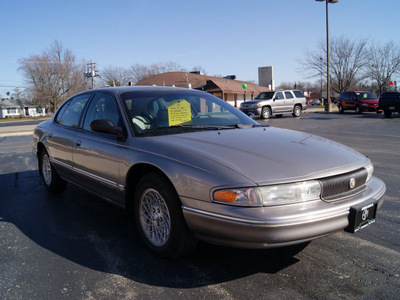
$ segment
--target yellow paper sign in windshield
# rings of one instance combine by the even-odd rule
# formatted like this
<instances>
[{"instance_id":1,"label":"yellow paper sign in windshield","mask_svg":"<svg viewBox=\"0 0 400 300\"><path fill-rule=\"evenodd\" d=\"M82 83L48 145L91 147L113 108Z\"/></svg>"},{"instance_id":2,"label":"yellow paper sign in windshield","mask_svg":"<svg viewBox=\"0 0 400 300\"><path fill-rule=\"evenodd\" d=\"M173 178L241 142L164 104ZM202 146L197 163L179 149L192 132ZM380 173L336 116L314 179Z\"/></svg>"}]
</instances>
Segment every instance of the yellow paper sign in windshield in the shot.
<instances>
[{"instance_id":1,"label":"yellow paper sign in windshield","mask_svg":"<svg viewBox=\"0 0 400 300\"><path fill-rule=\"evenodd\" d=\"M183 99L178 99L173 101L169 104L168 108L169 126L172 126L184 123L190 121L191 121L191 112L190 103Z\"/></svg>"}]
</instances>

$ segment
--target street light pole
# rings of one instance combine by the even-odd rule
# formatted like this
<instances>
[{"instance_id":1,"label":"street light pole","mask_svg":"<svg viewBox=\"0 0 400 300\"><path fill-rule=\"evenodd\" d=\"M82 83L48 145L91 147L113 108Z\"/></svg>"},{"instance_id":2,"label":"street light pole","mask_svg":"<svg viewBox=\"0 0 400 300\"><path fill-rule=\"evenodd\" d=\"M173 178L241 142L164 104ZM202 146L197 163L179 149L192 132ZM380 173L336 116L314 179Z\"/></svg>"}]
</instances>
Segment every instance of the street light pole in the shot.
<instances>
[{"instance_id":1,"label":"street light pole","mask_svg":"<svg viewBox=\"0 0 400 300\"><path fill-rule=\"evenodd\" d=\"M336 3L340 0L314 0L320 2L326 1L326 34L327 54L327 100L325 104L325 112L332 112L332 105L330 101L330 85L329 66L329 29L328 4L331 3Z\"/></svg>"}]
</instances>

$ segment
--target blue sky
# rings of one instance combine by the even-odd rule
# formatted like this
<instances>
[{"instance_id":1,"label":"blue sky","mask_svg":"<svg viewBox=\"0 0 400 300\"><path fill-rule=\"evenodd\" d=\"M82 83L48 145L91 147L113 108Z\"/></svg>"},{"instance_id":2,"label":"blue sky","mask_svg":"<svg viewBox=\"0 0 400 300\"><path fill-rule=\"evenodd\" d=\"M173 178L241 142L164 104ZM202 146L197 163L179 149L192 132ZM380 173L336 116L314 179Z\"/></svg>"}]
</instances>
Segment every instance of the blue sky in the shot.
<instances>
[{"instance_id":1,"label":"blue sky","mask_svg":"<svg viewBox=\"0 0 400 300\"><path fill-rule=\"evenodd\" d=\"M167 1L157 0L50 0L0 0L0 95L4 97L15 86L24 87L23 75L18 71L18 60L44 52L56 39L73 52L77 59L96 62L98 70L108 66L121 66L128 67L134 64L146 64L174 62L190 70L195 66L202 66L209 75L227 75L236 74L239 80L253 80L258 82L258 66L273 66L275 83L309 80L299 70L299 60L307 49L312 50L321 39L326 40L325 3L312 0L248 0L244 1L228 0L171 0ZM399 40L398 14L400 10L400 0L340 0L335 4L329 4L330 36L344 36L355 39L367 38L377 43Z\"/></svg>"}]
</instances>

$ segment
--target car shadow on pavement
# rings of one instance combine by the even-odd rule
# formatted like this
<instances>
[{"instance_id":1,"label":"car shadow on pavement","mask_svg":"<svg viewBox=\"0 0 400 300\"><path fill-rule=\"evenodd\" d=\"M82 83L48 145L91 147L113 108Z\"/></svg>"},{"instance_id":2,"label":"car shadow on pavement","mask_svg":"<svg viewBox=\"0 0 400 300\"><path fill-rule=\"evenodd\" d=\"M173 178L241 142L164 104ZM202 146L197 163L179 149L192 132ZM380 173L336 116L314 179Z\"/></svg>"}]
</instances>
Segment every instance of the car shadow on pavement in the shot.
<instances>
[{"instance_id":1,"label":"car shadow on pavement","mask_svg":"<svg viewBox=\"0 0 400 300\"><path fill-rule=\"evenodd\" d=\"M26 240L27 244L41 246L19 250L28 252L37 251L34 255L44 268L49 261L47 257L54 253L61 261L70 261L61 265L76 269L75 263L93 270L119 275L134 281L149 285L179 288L199 287L229 281L258 273L273 274L298 262L294 255L304 246L273 250L246 250L229 248L201 243L195 251L185 258L178 260L168 260L155 257L147 251L135 230L126 217L125 210L116 207L72 185L68 185L67 189L59 194L49 194L42 185L37 171L5 174L0 175L0 223L7 222L8 226L15 227L19 230L11 230L21 235L13 239ZM10 259L17 259L12 252L4 253L8 249L2 249L3 253ZM40 268L23 268L31 272L41 272ZM55 272L65 273L70 271L57 269ZM26 276L37 276L33 273ZM14 272L24 272L22 269Z\"/></svg>"}]
</instances>

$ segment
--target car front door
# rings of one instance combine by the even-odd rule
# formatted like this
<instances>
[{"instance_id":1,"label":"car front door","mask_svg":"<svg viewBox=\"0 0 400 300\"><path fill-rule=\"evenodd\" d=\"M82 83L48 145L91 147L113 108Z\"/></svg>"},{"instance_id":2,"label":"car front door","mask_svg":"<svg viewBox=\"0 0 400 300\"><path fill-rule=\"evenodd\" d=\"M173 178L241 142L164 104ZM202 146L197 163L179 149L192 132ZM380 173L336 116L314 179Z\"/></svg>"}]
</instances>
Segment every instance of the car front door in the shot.
<instances>
[{"instance_id":1,"label":"car front door","mask_svg":"<svg viewBox=\"0 0 400 300\"><path fill-rule=\"evenodd\" d=\"M274 113L284 112L286 108L284 107L286 106L285 102L285 98L283 93L281 92L277 92L274 97L274 101L273 110Z\"/></svg>"},{"instance_id":2,"label":"car front door","mask_svg":"<svg viewBox=\"0 0 400 300\"><path fill-rule=\"evenodd\" d=\"M78 184L100 195L112 200L117 201L123 197L120 197L123 190L123 182L121 182L120 169L122 163L122 156L118 150L123 149L124 141L118 139L116 135L95 132L91 129L90 125L92 121L100 119L110 120L117 126L122 126L122 120L113 95L106 93L96 93L88 106L81 130L76 135L74 140L73 157Z\"/></svg>"}]
</instances>

